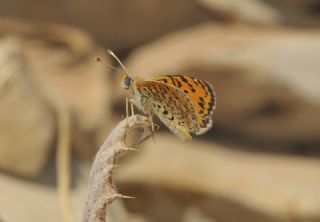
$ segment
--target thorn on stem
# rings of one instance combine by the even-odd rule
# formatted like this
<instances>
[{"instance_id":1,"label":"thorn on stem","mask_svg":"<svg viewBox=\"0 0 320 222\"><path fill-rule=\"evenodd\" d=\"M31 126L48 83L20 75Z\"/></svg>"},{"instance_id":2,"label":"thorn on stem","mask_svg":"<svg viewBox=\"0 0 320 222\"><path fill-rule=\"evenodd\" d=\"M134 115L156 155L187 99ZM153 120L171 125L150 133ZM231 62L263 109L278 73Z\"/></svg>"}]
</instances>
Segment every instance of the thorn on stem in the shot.
<instances>
[{"instance_id":1,"label":"thorn on stem","mask_svg":"<svg viewBox=\"0 0 320 222\"><path fill-rule=\"evenodd\" d=\"M135 197L123 195L118 193L116 195L117 198L122 199L135 199Z\"/></svg>"},{"instance_id":2,"label":"thorn on stem","mask_svg":"<svg viewBox=\"0 0 320 222\"><path fill-rule=\"evenodd\" d=\"M133 148L129 148L127 147L123 149L126 151L133 151L140 152L140 150Z\"/></svg>"}]
</instances>

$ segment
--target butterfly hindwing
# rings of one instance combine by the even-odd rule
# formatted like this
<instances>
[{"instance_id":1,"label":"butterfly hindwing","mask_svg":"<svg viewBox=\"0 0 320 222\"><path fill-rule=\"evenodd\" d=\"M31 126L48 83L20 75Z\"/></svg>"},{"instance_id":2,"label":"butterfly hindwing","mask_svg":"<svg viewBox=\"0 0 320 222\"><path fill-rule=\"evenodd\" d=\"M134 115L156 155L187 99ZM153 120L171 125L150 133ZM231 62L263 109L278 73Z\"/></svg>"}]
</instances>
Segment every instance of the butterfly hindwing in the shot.
<instances>
[{"instance_id":1,"label":"butterfly hindwing","mask_svg":"<svg viewBox=\"0 0 320 222\"><path fill-rule=\"evenodd\" d=\"M137 89L141 96L142 97L149 98L150 102L150 106L152 106L152 110L167 127L179 137L184 140L188 140L191 139L189 132L195 133L200 130L199 124L197 122L197 116L195 112L194 108L189 98L177 88L161 82L153 81L143 81L136 84Z\"/></svg>"}]
</instances>

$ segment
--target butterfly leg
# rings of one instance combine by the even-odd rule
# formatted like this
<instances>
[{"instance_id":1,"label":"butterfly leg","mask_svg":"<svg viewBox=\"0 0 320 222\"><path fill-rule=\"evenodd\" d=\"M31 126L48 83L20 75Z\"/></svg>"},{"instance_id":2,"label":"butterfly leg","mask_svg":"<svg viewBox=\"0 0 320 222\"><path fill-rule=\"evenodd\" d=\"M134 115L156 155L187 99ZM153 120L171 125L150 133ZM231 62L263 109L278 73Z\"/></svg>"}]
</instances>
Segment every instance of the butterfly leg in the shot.
<instances>
[{"instance_id":1,"label":"butterfly leg","mask_svg":"<svg viewBox=\"0 0 320 222\"><path fill-rule=\"evenodd\" d=\"M155 127L154 126L152 114L150 112L149 117L149 118L151 125L152 132L156 131L155 130Z\"/></svg>"},{"instance_id":2,"label":"butterfly leg","mask_svg":"<svg viewBox=\"0 0 320 222\"><path fill-rule=\"evenodd\" d=\"M129 112L129 99L130 98L126 97L126 126L128 126L128 122Z\"/></svg>"},{"instance_id":3,"label":"butterfly leg","mask_svg":"<svg viewBox=\"0 0 320 222\"><path fill-rule=\"evenodd\" d=\"M154 136L155 128L154 126L156 125L153 123L153 117L151 113L149 113L149 118L151 126L151 136L153 140L154 144L156 144Z\"/></svg>"},{"instance_id":4,"label":"butterfly leg","mask_svg":"<svg viewBox=\"0 0 320 222\"><path fill-rule=\"evenodd\" d=\"M132 115L136 114L134 112L134 105L132 101L133 100L130 100L131 110L131 115Z\"/></svg>"},{"instance_id":5,"label":"butterfly leg","mask_svg":"<svg viewBox=\"0 0 320 222\"><path fill-rule=\"evenodd\" d=\"M157 129L157 131L160 127L160 126L154 123L153 120L153 114L150 113L149 115L149 119L151 124L152 132L156 131L155 130L155 126Z\"/></svg>"},{"instance_id":6,"label":"butterfly leg","mask_svg":"<svg viewBox=\"0 0 320 222\"><path fill-rule=\"evenodd\" d=\"M130 98L126 97L126 116L127 120L129 116L129 99Z\"/></svg>"}]
</instances>

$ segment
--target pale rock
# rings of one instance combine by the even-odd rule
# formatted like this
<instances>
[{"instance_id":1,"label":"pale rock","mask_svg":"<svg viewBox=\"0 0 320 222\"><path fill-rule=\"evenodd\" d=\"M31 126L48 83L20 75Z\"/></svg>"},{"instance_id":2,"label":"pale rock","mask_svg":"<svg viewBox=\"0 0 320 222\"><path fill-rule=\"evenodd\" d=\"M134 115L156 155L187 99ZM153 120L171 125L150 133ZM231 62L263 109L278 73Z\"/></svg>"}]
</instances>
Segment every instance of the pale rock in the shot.
<instances>
[{"instance_id":1,"label":"pale rock","mask_svg":"<svg viewBox=\"0 0 320 222\"><path fill-rule=\"evenodd\" d=\"M307 26L319 27L320 23L319 8L320 5L318 0L293 0L289 1L285 0L244 0L240 1L228 0L198 0L199 4L210 10L214 16L220 15L220 17L236 22L264 25Z\"/></svg>"},{"instance_id":2,"label":"pale rock","mask_svg":"<svg viewBox=\"0 0 320 222\"><path fill-rule=\"evenodd\" d=\"M279 11L280 12L283 19L283 24L289 25L300 26L311 26L318 28L320 24L320 12L319 14L320 2L317 0L289 0L291 1L283 0L264 0L264 2L268 3L272 7Z\"/></svg>"},{"instance_id":3,"label":"pale rock","mask_svg":"<svg viewBox=\"0 0 320 222\"><path fill-rule=\"evenodd\" d=\"M0 41L0 108L1 112L0 119L0 169L17 175L31 178L39 175L45 164L51 151L52 145L55 135L55 120L51 110L39 91L35 89L33 84L27 77L29 73L24 65L23 54L18 42L11 38L2 38Z\"/></svg>"},{"instance_id":4,"label":"pale rock","mask_svg":"<svg viewBox=\"0 0 320 222\"><path fill-rule=\"evenodd\" d=\"M274 8L263 1L257 0L244 0L240 1L228 0L198 0L200 4L209 9L212 10L213 14L222 13L225 17L229 17L230 19L235 20L252 23L259 24L279 24L283 19L280 12L275 8Z\"/></svg>"},{"instance_id":5,"label":"pale rock","mask_svg":"<svg viewBox=\"0 0 320 222\"><path fill-rule=\"evenodd\" d=\"M27 221L25 222L38 221L55 222L63 220L59 203L56 187L37 183L34 181L21 180L21 179L0 173L0 209L1 207L0 216L3 222L14 222ZM85 181L79 181L76 187L72 190L71 195L72 214L75 220L73 221L81 221L82 213L86 196L86 185Z\"/></svg>"},{"instance_id":6,"label":"pale rock","mask_svg":"<svg viewBox=\"0 0 320 222\"><path fill-rule=\"evenodd\" d=\"M99 42L116 51L119 50L124 51L151 40L171 31L193 25L210 18L209 13L194 0L141 0L119 1L106 0L102 1L97 0L85 1L72 0L58 4L52 0L44 0L40 2L32 0L27 2L23 1L11 0L0 6L0 14L22 19L26 19L51 22L74 26L85 30L92 34Z\"/></svg>"},{"instance_id":7,"label":"pale rock","mask_svg":"<svg viewBox=\"0 0 320 222\"><path fill-rule=\"evenodd\" d=\"M35 84L41 91L56 112L60 109L52 102L56 97L71 110L72 134L73 146L78 153L83 157L91 159L95 151L91 148L100 143L99 134L108 130L111 117L111 77L106 63L109 63L105 50L94 42L88 34L76 28L46 23L30 23L17 20L0 19L0 33L17 38L21 46L30 75L29 76ZM101 57L103 61L99 63L95 61L95 57Z\"/></svg>"}]
</instances>

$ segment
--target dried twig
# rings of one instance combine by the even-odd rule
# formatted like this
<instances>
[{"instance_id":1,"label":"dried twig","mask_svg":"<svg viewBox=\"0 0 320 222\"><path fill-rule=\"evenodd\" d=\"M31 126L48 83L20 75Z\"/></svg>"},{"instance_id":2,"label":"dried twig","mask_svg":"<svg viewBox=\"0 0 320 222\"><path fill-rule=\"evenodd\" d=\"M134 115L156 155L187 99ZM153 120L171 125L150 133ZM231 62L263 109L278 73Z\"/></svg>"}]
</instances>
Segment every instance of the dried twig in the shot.
<instances>
[{"instance_id":1,"label":"dried twig","mask_svg":"<svg viewBox=\"0 0 320 222\"><path fill-rule=\"evenodd\" d=\"M47 87L44 92L48 100L56 113L57 119L57 145L56 164L57 186L57 190L60 210L63 222L72 222L74 221L71 208L70 182L70 178L71 146L71 126L70 111L67 105L62 96L57 93L55 93L52 89Z\"/></svg>"},{"instance_id":2,"label":"dried twig","mask_svg":"<svg viewBox=\"0 0 320 222\"><path fill-rule=\"evenodd\" d=\"M58 127L57 154L56 158L58 189L58 196L60 209L62 216L64 222L72 222L74 221L71 209L70 196L70 174L71 150L70 137L71 139L70 132L71 134L70 114L68 109L65 103L56 96L55 98L50 100L54 100L54 103L57 114L58 123Z\"/></svg>"},{"instance_id":3,"label":"dried twig","mask_svg":"<svg viewBox=\"0 0 320 222\"><path fill-rule=\"evenodd\" d=\"M151 134L149 118L139 115L134 115L120 122L115 129L114 129L101 147L96 156L91 169L88 184L88 195L86 205L83 214L83 222L106 222L106 211L107 205L117 198L132 198L118 193L112 181L112 171L116 164L117 157L122 153L126 151L136 151L133 147L148 138ZM134 140L129 141L129 138L133 138Z\"/></svg>"}]
</instances>

